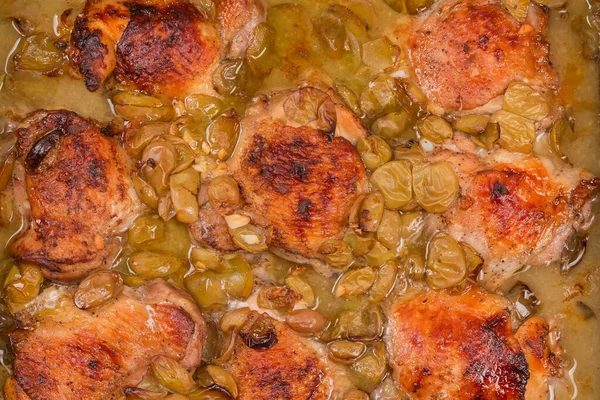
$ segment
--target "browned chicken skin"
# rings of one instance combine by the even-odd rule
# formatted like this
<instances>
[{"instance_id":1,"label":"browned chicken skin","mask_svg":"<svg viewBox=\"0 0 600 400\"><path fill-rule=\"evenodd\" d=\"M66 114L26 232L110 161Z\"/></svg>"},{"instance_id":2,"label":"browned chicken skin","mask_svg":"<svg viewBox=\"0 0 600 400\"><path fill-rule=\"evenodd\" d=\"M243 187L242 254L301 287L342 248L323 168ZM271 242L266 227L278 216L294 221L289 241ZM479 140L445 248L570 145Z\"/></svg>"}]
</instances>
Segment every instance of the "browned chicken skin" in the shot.
<instances>
[{"instance_id":1,"label":"browned chicken skin","mask_svg":"<svg viewBox=\"0 0 600 400\"><path fill-rule=\"evenodd\" d=\"M366 134L364 130L345 107L334 104L330 97L318 89L306 88L296 91L279 94L269 98L261 97L250 107L241 122L242 132L236 153L227 163L233 176L240 185L249 209L259 214L269 221L273 227L272 247L306 257L318 257L317 251L326 239L339 237L346 228L351 207L359 196L367 192L367 175L358 152L351 142ZM306 116L294 114L296 109L294 103L303 102L309 96L319 105L305 121L297 122Z\"/></svg>"},{"instance_id":2,"label":"browned chicken skin","mask_svg":"<svg viewBox=\"0 0 600 400\"><path fill-rule=\"evenodd\" d=\"M200 10L188 0L165 1L161 0L88 0L82 14L78 16L71 38L71 59L74 66L81 74L89 90L96 91L111 73L122 86L140 90L148 94L166 98L181 96L196 90L207 81L219 60L226 55L225 46L231 41L232 56L240 56L245 50L254 27L264 19L265 8L259 0L222 0L217 4L222 22L222 33L207 13Z\"/></svg>"},{"instance_id":3,"label":"browned chicken skin","mask_svg":"<svg viewBox=\"0 0 600 400\"><path fill-rule=\"evenodd\" d=\"M445 291L425 290L409 300L393 306L389 312L388 345L396 382L416 399L430 399L445 398L463 400L537 399L547 393L546 377L557 373L556 359L547 346L548 328L542 320L536 319L530 323L526 322L515 336L512 331L510 315L510 303L502 297L491 294L478 287L472 287L461 292L452 294ZM520 344L537 341L533 353L529 345L522 348ZM529 329L534 324L545 329Z\"/></svg>"},{"instance_id":4,"label":"browned chicken skin","mask_svg":"<svg viewBox=\"0 0 600 400\"><path fill-rule=\"evenodd\" d=\"M116 233L122 232L137 215L140 203L134 191L130 177L131 166L126 154L113 138L107 137L96 123L66 111L39 111L29 115L16 131L18 159L20 163L15 179L15 191L23 194L16 197L29 226L9 247L9 253L17 259L41 264L45 277L60 282L68 282L80 279L93 270L108 267L119 248L119 243L110 237Z\"/></svg>"},{"instance_id":5,"label":"browned chicken skin","mask_svg":"<svg viewBox=\"0 0 600 400\"><path fill-rule=\"evenodd\" d=\"M233 376L238 385L239 393L238 400L277 400L281 399L308 400L327 400L333 384L332 375L327 366L321 359L320 355L287 327L264 314L252 312L249 316L237 335L235 349L230 359L224 366Z\"/></svg>"},{"instance_id":6,"label":"browned chicken skin","mask_svg":"<svg viewBox=\"0 0 600 400\"><path fill-rule=\"evenodd\" d=\"M526 265L543 265L560 260L562 250L568 238L578 232L585 232L592 220L591 203L600 186L600 180L587 172L579 170L564 163L556 164L542 157L498 150L482 157L477 156L470 141L457 136L451 150L446 148L428 157L433 161L448 161L454 166L460 180L461 194L456 203L444 216L444 228L458 240L467 242L476 249L485 260L483 269L486 288L495 288L522 267Z\"/></svg>"},{"instance_id":7,"label":"browned chicken skin","mask_svg":"<svg viewBox=\"0 0 600 400\"><path fill-rule=\"evenodd\" d=\"M525 81L542 91L554 87L554 76L548 57L548 45L543 39L547 18L540 6L530 5L530 17L520 24L497 0L441 0L431 12L416 21L411 41L410 58L419 83L431 101L439 104L448 111L468 110L482 106L503 93L511 82L517 80Z\"/></svg>"},{"instance_id":8,"label":"browned chicken skin","mask_svg":"<svg viewBox=\"0 0 600 400\"><path fill-rule=\"evenodd\" d=\"M163 356L175 359L185 368L194 369L200 362L206 330L205 323L197 307L188 295L161 280L157 280L135 290L127 288L118 298L94 311L84 311L75 307L68 289L50 288L40 295L28 308L17 315L17 329L9 334L15 354L14 374L6 384L5 393L9 400L23 400L116 399L122 397L124 388L137 385L154 357Z\"/></svg>"},{"instance_id":9,"label":"browned chicken skin","mask_svg":"<svg viewBox=\"0 0 600 400\"><path fill-rule=\"evenodd\" d=\"M526 386L526 400L543 400L547 398L548 390L548 378L559 375L560 374L557 356L553 353L549 337L550 329L547 323L542 319L538 317L531 317L520 326L515 335L525 355L529 369L532 372Z\"/></svg>"}]
</instances>

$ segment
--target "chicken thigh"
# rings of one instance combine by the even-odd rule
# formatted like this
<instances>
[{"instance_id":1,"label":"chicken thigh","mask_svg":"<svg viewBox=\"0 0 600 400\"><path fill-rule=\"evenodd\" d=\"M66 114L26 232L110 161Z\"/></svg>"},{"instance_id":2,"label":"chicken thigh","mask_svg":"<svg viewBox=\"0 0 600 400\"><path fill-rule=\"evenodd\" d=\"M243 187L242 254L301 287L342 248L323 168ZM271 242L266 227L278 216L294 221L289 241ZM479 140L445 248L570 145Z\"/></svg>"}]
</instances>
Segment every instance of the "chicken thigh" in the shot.
<instances>
[{"instance_id":1,"label":"chicken thigh","mask_svg":"<svg viewBox=\"0 0 600 400\"><path fill-rule=\"evenodd\" d=\"M453 165L459 177L461 194L454 206L443 216L445 228L457 240L466 242L479 252L485 261L483 269L485 287L495 288L525 265L542 265L560 260L565 243L573 234L586 230L592 222L591 202L600 186L600 180L589 173L570 166L564 163L556 164L543 157L510 152L500 149L478 157L470 141L461 141L460 136L450 148L439 151L428 157L432 161L447 161Z\"/></svg>"},{"instance_id":2,"label":"chicken thigh","mask_svg":"<svg viewBox=\"0 0 600 400\"><path fill-rule=\"evenodd\" d=\"M109 267L121 244L112 236L125 230L137 215L141 205L134 190L130 177L132 166L125 152L112 137L106 136L109 132L100 128L95 122L80 117L73 112L40 110L30 115L24 120L16 131L19 166L15 175L15 190L18 204L28 226L9 246L9 253L16 259L40 264L47 279L62 282L71 282L82 278L93 270Z\"/></svg>"},{"instance_id":3,"label":"chicken thigh","mask_svg":"<svg viewBox=\"0 0 600 400\"><path fill-rule=\"evenodd\" d=\"M440 104L447 112L469 110L485 105L503 93L512 81L524 81L542 92L554 89L555 79L548 56L549 48L543 37L547 23L547 16L541 6L533 3L529 8L529 14L524 21L519 21L497 0L441 0L433 8L415 21L411 39L409 56L418 82L430 101Z\"/></svg>"},{"instance_id":4,"label":"chicken thigh","mask_svg":"<svg viewBox=\"0 0 600 400\"><path fill-rule=\"evenodd\" d=\"M115 299L99 308L90 310L80 310L74 305L71 289L55 287L48 288L23 311L15 316L18 329L8 334L15 353L14 374L6 384L5 393L9 400L81 400L104 400L122 398L124 389L138 385L152 360L159 355L177 360L185 368L192 369L199 365L206 332L205 322L193 300L185 293L162 280L155 280L135 290L127 288Z\"/></svg>"},{"instance_id":5,"label":"chicken thigh","mask_svg":"<svg viewBox=\"0 0 600 400\"><path fill-rule=\"evenodd\" d=\"M74 67L80 72L89 90L96 91L111 73L123 87L140 90L148 94L163 98L183 97L189 93L197 91L211 91L204 86L210 83L210 78L218 62L225 56L238 57L244 52L251 38L253 28L265 19L265 7L260 0L222 0L216 3L220 24L215 22L210 10L201 10L187 0L164 1L160 0L88 0L82 14L78 16L71 37L71 60Z\"/></svg>"},{"instance_id":6,"label":"chicken thigh","mask_svg":"<svg viewBox=\"0 0 600 400\"><path fill-rule=\"evenodd\" d=\"M309 258L319 258L318 249L327 239L340 237L347 226L351 207L360 196L367 193L367 174L359 154L353 144L366 133L359 121L347 108L334 102L329 95L316 88L303 88L296 91L280 93L270 97L261 97L249 108L241 122L242 132L235 155L228 161L229 170L241 187L247 208L259 214L271 223L273 228L271 247Z\"/></svg>"},{"instance_id":7,"label":"chicken thigh","mask_svg":"<svg viewBox=\"0 0 600 400\"><path fill-rule=\"evenodd\" d=\"M235 347L230 359L224 366L232 375L237 383L239 391L238 400L277 400L281 399L314 400L325 400L330 398L332 393L343 392L353 387L348 378L340 373L341 368L326 362L326 355L320 354L309 341L300 337L289 328L267 315L253 311L249 315L235 338Z\"/></svg>"},{"instance_id":8,"label":"chicken thigh","mask_svg":"<svg viewBox=\"0 0 600 400\"><path fill-rule=\"evenodd\" d=\"M395 381L415 399L439 399L446 398L460 400L539 399L548 392L547 377L558 374L557 360L548 347L548 328L545 322L537 318L530 323L525 323L515 336L511 327L510 304L506 299L489 293L479 287L470 287L458 293L451 293L444 291L424 290L411 299L392 306L388 316L388 348ZM534 352L529 342L539 344ZM543 329L530 329L535 324Z\"/></svg>"}]
</instances>

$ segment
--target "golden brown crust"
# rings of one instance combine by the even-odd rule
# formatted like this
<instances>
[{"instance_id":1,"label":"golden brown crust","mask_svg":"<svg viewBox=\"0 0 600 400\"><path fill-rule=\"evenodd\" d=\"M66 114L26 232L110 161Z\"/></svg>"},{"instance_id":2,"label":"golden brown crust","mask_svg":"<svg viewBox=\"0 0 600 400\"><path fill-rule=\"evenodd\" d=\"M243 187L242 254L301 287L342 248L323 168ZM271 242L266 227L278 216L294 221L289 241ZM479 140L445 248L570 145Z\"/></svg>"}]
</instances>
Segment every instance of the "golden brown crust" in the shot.
<instances>
[{"instance_id":1,"label":"golden brown crust","mask_svg":"<svg viewBox=\"0 0 600 400\"><path fill-rule=\"evenodd\" d=\"M236 339L236 346L231 358L224 366L233 376L237 383L239 391L238 400L268 399L272 400L287 399L310 400L324 400L328 398L331 386L329 371L319 355L288 328L264 314L260 317L257 312L252 312ZM258 347L250 348L245 342L244 335L245 329L250 327L259 318L268 318L272 324L273 330L270 340L274 345L265 349Z\"/></svg>"},{"instance_id":2,"label":"golden brown crust","mask_svg":"<svg viewBox=\"0 0 600 400\"><path fill-rule=\"evenodd\" d=\"M524 399L526 384L530 374L525 357L512 331L509 312L509 303L501 297L490 294L480 288L472 288L460 294L450 294L444 291L427 290L408 301L394 306L389 316L390 332L389 349L395 380L416 399L450 398L455 399Z\"/></svg>"},{"instance_id":3,"label":"golden brown crust","mask_svg":"<svg viewBox=\"0 0 600 400\"><path fill-rule=\"evenodd\" d=\"M118 243L110 240L111 235L127 228L128 223L135 217L139 204L130 179L131 167L125 153L112 138L105 136L97 124L68 111L39 111L30 115L16 132L18 160L24 167L24 183L31 210L30 227L9 246L9 253L17 259L39 263L43 268L45 276L57 281L66 282L79 279L92 270L103 267L108 259L118 251Z\"/></svg>"},{"instance_id":4,"label":"golden brown crust","mask_svg":"<svg viewBox=\"0 0 600 400\"><path fill-rule=\"evenodd\" d=\"M428 155L428 161L445 161L452 164L459 178L461 193L456 203L444 215L440 229L445 229L457 240L466 242L474 248L485 261L482 271L483 278L480 282L487 288L493 290L525 265L547 265L560 260L563 249L569 238L574 234L584 235L593 220L592 202L600 186L600 180L586 171L539 156L514 153L499 149L481 156L477 156L468 137L456 133L453 140L454 150L444 149Z\"/></svg>"},{"instance_id":5,"label":"golden brown crust","mask_svg":"<svg viewBox=\"0 0 600 400\"><path fill-rule=\"evenodd\" d=\"M270 220L274 227L273 244L311 257L325 239L337 236L347 224L347 216L359 190L359 180L365 173L359 156L354 147L343 138L334 138L332 142L323 134L309 127L294 128L273 123L261 126L259 132L255 132L252 138L252 149L245 149L242 162L243 168L234 175L242 185L245 195L249 197L260 196L260 205L255 200L256 210Z\"/></svg>"},{"instance_id":6,"label":"golden brown crust","mask_svg":"<svg viewBox=\"0 0 600 400\"><path fill-rule=\"evenodd\" d=\"M557 230L564 224L572 224L576 214L580 212L582 207L589 201L600 186L600 180L596 178L582 180L572 189L562 187L558 182L554 181L541 161L531 157L520 165L500 164L489 170L481 171L474 176L464 196L460 199L458 207L449 217L450 223L468 218L479 222L484 228L486 242L490 245L491 255L495 257L524 253L543 243L548 238L552 238Z\"/></svg>"},{"instance_id":7,"label":"golden brown crust","mask_svg":"<svg viewBox=\"0 0 600 400\"><path fill-rule=\"evenodd\" d=\"M552 88L554 84L554 76L548 57L548 45L544 40L540 31L536 31L527 21L521 25L497 0L476 0L472 1L452 0L445 0L423 20L417 22L411 41L410 58L415 70L418 81L430 100L442 105L446 110L468 110L484 105L505 91L507 86L514 80L526 80L532 85L543 89ZM546 26L539 17L532 23L540 30Z\"/></svg>"},{"instance_id":8,"label":"golden brown crust","mask_svg":"<svg viewBox=\"0 0 600 400\"><path fill-rule=\"evenodd\" d=\"M71 44L69 51L72 64L81 74L87 87L91 91L97 91L116 65L115 50L115 45L123 31L130 17L130 13L123 1L87 1L83 12L78 17L71 35Z\"/></svg>"},{"instance_id":9,"label":"golden brown crust","mask_svg":"<svg viewBox=\"0 0 600 400\"><path fill-rule=\"evenodd\" d=\"M71 59L74 66L81 74L89 90L96 91L114 70L114 76L122 85L143 91L148 94L169 98L185 94L193 88L194 84L211 72L214 64L221 54L221 41L213 27L207 23L206 18L193 4L186 0L179 0L167 2L156 0L138 0L127 2L120 0L106 0L96 1L88 0L82 14L78 16L71 38Z\"/></svg>"},{"instance_id":10,"label":"golden brown crust","mask_svg":"<svg viewBox=\"0 0 600 400\"><path fill-rule=\"evenodd\" d=\"M245 199L255 212L263 216L272 223L273 229L272 245L307 257L316 257L318 249L325 240L339 236L347 225L350 210L356 199L366 192L366 172L356 148L344 138L337 136L333 138L327 134L309 126L293 126L282 123L278 119L267 116L268 111L258 104L259 111L254 110L241 122L243 135L238 146L237 153L230 162L234 177L241 186Z\"/></svg>"},{"instance_id":11,"label":"golden brown crust","mask_svg":"<svg viewBox=\"0 0 600 400\"><path fill-rule=\"evenodd\" d=\"M113 76L124 86L130 85L147 93L162 96L173 97L186 92L190 83L207 74L220 55L220 42L211 26L204 23L204 18L195 6L186 1L176 1L161 6L134 4L130 7L131 19L117 45L117 63Z\"/></svg>"},{"instance_id":12,"label":"golden brown crust","mask_svg":"<svg viewBox=\"0 0 600 400\"><path fill-rule=\"evenodd\" d=\"M515 335L526 357L531 376L527 384L526 393L526 400L542 400L547 398L548 390L547 378L559 375L559 361L557 357L551 349L549 334L550 330L548 324L542 319L538 317L532 317L524 322Z\"/></svg>"},{"instance_id":13,"label":"golden brown crust","mask_svg":"<svg viewBox=\"0 0 600 400\"><path fill-rule=\"evenodd\" d=\"M121 295L114 301L92 312L79 310L72 303L69 296L65 299L57 312L42 313L35 316L33 321L17 321L19 328L9 334L15 354L14 378L19 387L33 400L106 399L115 399L122 396L122 391L127 385L136 385L141 377L137 372L145 370L153 358L160 355L179 360L184 358L192 340L204 341L205 325L203 320L199 320L196 306L189 300L185 308L173 301L178 296L170 291L170 298L148 303L130 293ZM150 284L149 290L153 290L166 283L157 281ZM179 297L188 298L181 291ZM193 366L200 362L199 357Z\"/></svg>"}]
</instances>

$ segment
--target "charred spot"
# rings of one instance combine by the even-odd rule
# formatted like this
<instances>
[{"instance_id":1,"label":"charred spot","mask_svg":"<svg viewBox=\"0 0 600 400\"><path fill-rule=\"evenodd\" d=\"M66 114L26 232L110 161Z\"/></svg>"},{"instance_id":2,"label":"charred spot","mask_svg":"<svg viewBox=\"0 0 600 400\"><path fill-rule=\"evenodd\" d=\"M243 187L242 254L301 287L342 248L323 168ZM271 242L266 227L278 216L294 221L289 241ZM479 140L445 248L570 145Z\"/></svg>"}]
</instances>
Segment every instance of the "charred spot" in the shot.
<instances>
[{"instance_id":1,"label":"charred spot","mask_svg":"<svg viewBox=\"0 0 600 400\"><path fill-rule=\"evenodd\" d=\"M301 200L298 205L297 213L304 216L309 216L312 205L312 204L311 200L305 199Z\"/></svg>"},{"instance_id":2,"label":"charred spot","mask_svg":"<svg viewBox=\"0 0 600 400\"><path fill-rule=\"evenodd\" d=\"M294 184L306 182L310 176L310 167L318 162L312 159L309 153L311 144L304 140L296 138L290 142L276 143L270 143L268 146L262 139L254 138L255 146L248 154L248 160L251 165L260 169L261 174L266 181L280 194L287 194Z\"/></svg>"},{"instance_id":3,"label":"charred spot","mask_svg":"<svg viewBox=\"0 0 600 400\"><path fill-rule=\"evenodd\" d=\"M498 200L509 194L509 191L507 187L498 181L496 181L493 186L492 189L491 194L492 200Z\"/></svg>"},{"instance_id":4,"label":"charred spot","mask_svg":"<svg viewBox=\"0 0 600 400\"><path fill-rule=\"evenodd\" d=\"M88 175L90 186L97 187L105 185L106 183L105 174L106 176L106 166L104 160L98 159L91 159L87 168L87 177Z\"/></svg>"},{"instance_id":5,"label":"charred spot","mask_svg":"<svg viewBox=\"0 0 600 400\"><path fill-rule=\"evenodd\" d=\"M88 363L88 365L91 369L96 370L98 367L98 363L94 360L90 360Z\"/></svg>"},{"instance_id":6,"label":"charred spot","mask_svg":"<svg viewBox=\"0 0 600 400\"><path fill-rule=\"evenodd\" d=\"M44 384L47 380L43 375L39 374L38 373L37 378L39 384Z\"/></svg>"},{"instance_id":7,"label":"charred spot","mask_svg":"<svg viewBox=\"0 0 600 400\"><path fill-rule=\"evenodd\" d=\"M45 135L34 144L29 151L25 159L25 166L29 174L34 174L40 166L47 155L59 142L61 133L59 130L54 130Z\"/></svg>"},{"instance_id":8,"label":"charred spot","mask_svg":"<svg viewBox=\"0 0 600 400\"><path fill-rule=\"evenodd\" d=\"M123 183L121 181L117 186L117 190L119 194L119 198L121 199L125 199L127 196L127 189ZM120 220L119 223L121 222Z\"/></svg>"},{"instance_id":9,"label":"charred spot","mask_svg":"<svg viewBox=\"0 0 600 400\"><path fill-rule=\"evenodd\" d=\"M250 323L245 326L240 330L239 335L247 347L254 350L261 351L270 349L278 343L278 339L276 330L270 317L264 315L260 315L253 321L249 321Z\"/></svg>"},{"instance_id":10,"label":"charred spot","mask_svg":"<svg viewBox=\"0 0 600 400\"><path fill-rule=\"evenodd\" d=\"M251 165L256 167L260 167L262 163L261 161L263 152L266 146L265 141L263 137L259 135L254 135L253 140L253 145L249 151L247 157L248 161Z\"/></svg>"},{"instance_id":11,"label":"charred spot","mask_svg":"<svg viewBox=\"0 0 600 400\"><path fill-rule=\"evenodd\" d=\"M496 61L501 62L504 58L504 52L500 49L496 49L494 52L494 56L496 60Z\"/></svg>"},{"instance_id":12,"label":"charred spot","mask_svg":"<svg viewBox=\"0 0 600 400\"><path fill-rule=\"evenodd\" d=\"M415 380L413 383L413 390L412 388L413 393L417 393L416 392L423 387L422 380L427 377L433 374L430 368L426 367L422 367L418 372Z\"/></svg>"},{"instance_id":13,"label":"charred spot","mask_svg":"<svg viewBox=\"0 0 600 400\"><path fill-rule=\"evenodd\" d=\"M287 167L279 163L272 163L263 165L261 171L264 178L268 181L272 182L273 186L277 187L281 185L290 186L286 183L277 182L280 178L284 179L289 177ZM295 172L292 173L295 175Z\"/></svg>"},{"instance_id":14,"label":"charred spot","mask_svg":"<svg viewBox=\"0 0 600 400\"><path fill-rule=\"evenodd\" d=\"M153 6L143 5L136 2L137 3L132 3L129 5L129 9L131 13L132 17L137 16L152 16L152 15L157 13L157 9Z\"/></svg>"},{"instance_id":15,"label":"charred spot","mask_svg":"<svg viewBox=\"0 0 600 400\"><path fill-rule=\"evenodd\" d=\"M556 367L559 365L559 361L556 355L555 354L551 352L548 356L548 361L552 367L550 372L552 376L555 376L559 374L559 369Z\"/></svg>"},{"instance_id":16,"label":"charred spot","mask_svg":"<svg viewBox=\"0 0 600 400\"><path fill-rule=\"evenodd\" d=\"M104 60L108 53L108 47L101 42L102 32L98 30L91 31L87 26L88 22L86 18L76 20L71 39L72 46L78 51L73 58L73 62L78 68L83 78L87 88L91 91L97 90L102 84L105 78L103 70L107 67Z\"/></svg>"},{"instance_id":17,"label":"charred spot","mask_svg":"<svg viewBox=\"0 0 600 400\"><path fill-rule=\"evenodd\" d=\"M463 52L465 53L469 53L470 49L469 45L467 44L469 43L464 43L463 46Z\"/></svg>"},{"instance_id":18,"label":"charred spot","mask_svg":"<svg viewBox=\"0 0 600 400\"><path fill-rule=\"evenodd\" d=\"M294 169L297 177L301 180L305 180L308 176L308 172L307 168L304 164L300 163L295 163L294 165Z\"/></svg>"},{"instance_id":19,"label":"charred spot","mask_svg":"<svg viewBox=\"0 0 600 400\"><path fill-rule=\"evenodd\" d=\"M489 42L489 38L485 35L484 35L478 39L478 47L482 50L487 50Z\"/></svg>"},{"instance_id":20,"label":"charred spot","mask_svg":"<svg viewBox=\"0 0 600 400\"><path fill-rule=\"evenodd\" d=\"M274 183L273 186L276 192L280 194L285 195L290 192L291 187L290 185L278 183Z\"/></svg>"},{"instance_id":21,"label":"charred spot","mask_svg":"<svg viewBox=\"0 0 600 400\"><path fill-rule=\"evenodd\" d=\"M101 128L100 131L104 136L109 137L115 137L121 134L123 130L122 127L119 126L113 122L111 122L106 126Z\"/></svg>"}]
</instances>

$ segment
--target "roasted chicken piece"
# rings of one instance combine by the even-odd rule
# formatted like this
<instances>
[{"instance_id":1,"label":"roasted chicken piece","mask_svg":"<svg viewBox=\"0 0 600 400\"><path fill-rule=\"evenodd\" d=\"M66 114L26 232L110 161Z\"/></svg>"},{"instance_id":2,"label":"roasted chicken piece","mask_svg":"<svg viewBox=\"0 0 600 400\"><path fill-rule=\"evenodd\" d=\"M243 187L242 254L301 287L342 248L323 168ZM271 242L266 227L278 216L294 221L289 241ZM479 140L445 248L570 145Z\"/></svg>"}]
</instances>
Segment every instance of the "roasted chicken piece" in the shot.
<instances>
[{"instance_id":1,"label":"roasted chicken piece","mask_svg":"<svg viewBox=\"0 0 600 400\"><path fill-rule=\"evenodd\" d=\"M548 327L543 320L536 318L526 322L515 335L511 327L510 304L506 299L489 293L479 287L471 287L456 293L442 291L424 290L411 299L392 306L388 316L388 348L395 381L415 399L520 399L533 399L544 398L548 390L546 377L558 374L557 361L548 346Z\"/></svg>"},{"instance_id":2,"label":"roasted chicken piece","mask_svg":"<svg viewBox=\"0 0 600 400\"><path fill-rule=\"evenodd\" d=\"M536 317L531 317L524 322L515 333L515 337L519 343L525 355L530 372L530 376L526 388L526 400L543 400L547 399L548 389L548 378L554 377L559 375L558 360L556 354L551 350L556 346L551 343L549 335L550 329L548 325L542 318Z\"/></svg>"},{"instance_id":3,"label":"roasted chicken piece","mask_svg":"<svg viewBox=\"0 0 600 400\"><path fill-rule=\"evenodd\" d=\"M345 107L336 103L329 95L316 88L303 88L296 91L280 93L269 97L260 97L248 108L245 116L241 121L241 135L235 154L228 162L229 170L241 187L243 196L247 204L244 208L260 215L271 223L273 230L271 246L284 252L310 258L319 258L318 249L327 239L340 237L347 226L350 209L359 196L367 193L367 175L360 157L353 143L366 134L358 119Z\"/></svg>"},{"instance_id":4,"label":"roasted chicken piece","mask_svg":"<svg viewBox=\"0 0 600 400\"><path fill-rule=\"evenodd\" d=\"M319 353L309 341L298 336L289 328L265 314L252 311L235 337L235 348L230 358L223 367L231 373L237 383L239 392L238 400L281 400L285 399L304 400L322 400L329 399L332 393L344 392L353 387L346 376L342 375L341 369L326 362L326 355Z\"/></svg>"},{"instance_id":5,"label":"roasted chicken piece","mask_svg":"<svg viewBox=\"0 0 600 400\"><path fill-rule=\"evenodd\" d=\"M454 206L444 215L445 229L458 240L466 242L478 251L485 261L483 269L485 286L493 289L525 265L541 265L560 260L565 243L572 235L587 229L592 222L591 201L600 186L600 180L585 172L563 163L556 165L549 160L539 156L508 152L500 149L481 157L476 156L473 144L459 135L451 148L442 150L428 157L433 161L448 161L454 166L459 178L461 194Z\"/></svg>"},{"instance_id":6,"label":"roasted chicken piece","mask_svg":"<svg viewBox=\"0 0 600 400\"><path fill-rule=\"evenodd\" d=\"M117 0L88 0L82 13L77 18L71 37L70 55L73 66L80 72L89 90L96 91L111 73L123 87L135 89L163 98L182 97L189 93L209 91L210 78L219 60L225 56L238 57L243 54L251 38L253 28L265 19L265 7L260 0L219 0L217 4L219 24L211 15L211 10L201 10L187 0L135 0L131 1Z\"/></svg>"},{"instance_id":7,"label":"roasted chicken piece","mask_svg":"<svg viewBox=\"0 0 600 400\"><path fill-rule=\"evenodd\" d=\"M441 0L429 11L415 21L410 42L410 59L419 84L430 100L440 105L448 112L470 110L484 105L503 93L509 84L514 80L524 81L542 92L555 88L555 79L548 56L549 47L543 37L547 24L547 16L541 5L532 4L526 19L522 23L511 15L498 0Z\"/></svg>"},{"instance_id":8,"label":"roasted chicken piece","mask_svg":"<svg viewBox=\"0 0 600 400\"><path fill-rule=\"evenodd\" d=\"M193 300L185 293L162 280L155 280L135 290L127 288L114 300L96 309L87 311L81 310L74 306L71 289L55 287L47 289L23 311L15 316L18 329L8 334L15 353L14 374L7 382L4 392L9 400L24 400L115 399L122 398L124 389L137 385L154 357L163 356L177 360L184 368L193 369L200 363L206 329L205 322Z\"/></svg>"},{"instance_id":9,"label":"roasted chicken piece","mask_svg":"<svg viewBox=\"0 0 600 400\"><path fill-rule=\"evenodd\" d=\"M102 129L94 122L67 111L49 111L41 110L29 115L16 130L18 161L15 176L16 201L28 225L21 234L8 246L9 253L17 259L40 264L46 277L54 281L67 282L78 280L93 270L109 267L120 246L114 235L125 230L137 215L140 204L130 178L131 164L126 154L106 129Z\"/></svg>"}]
</instances>

